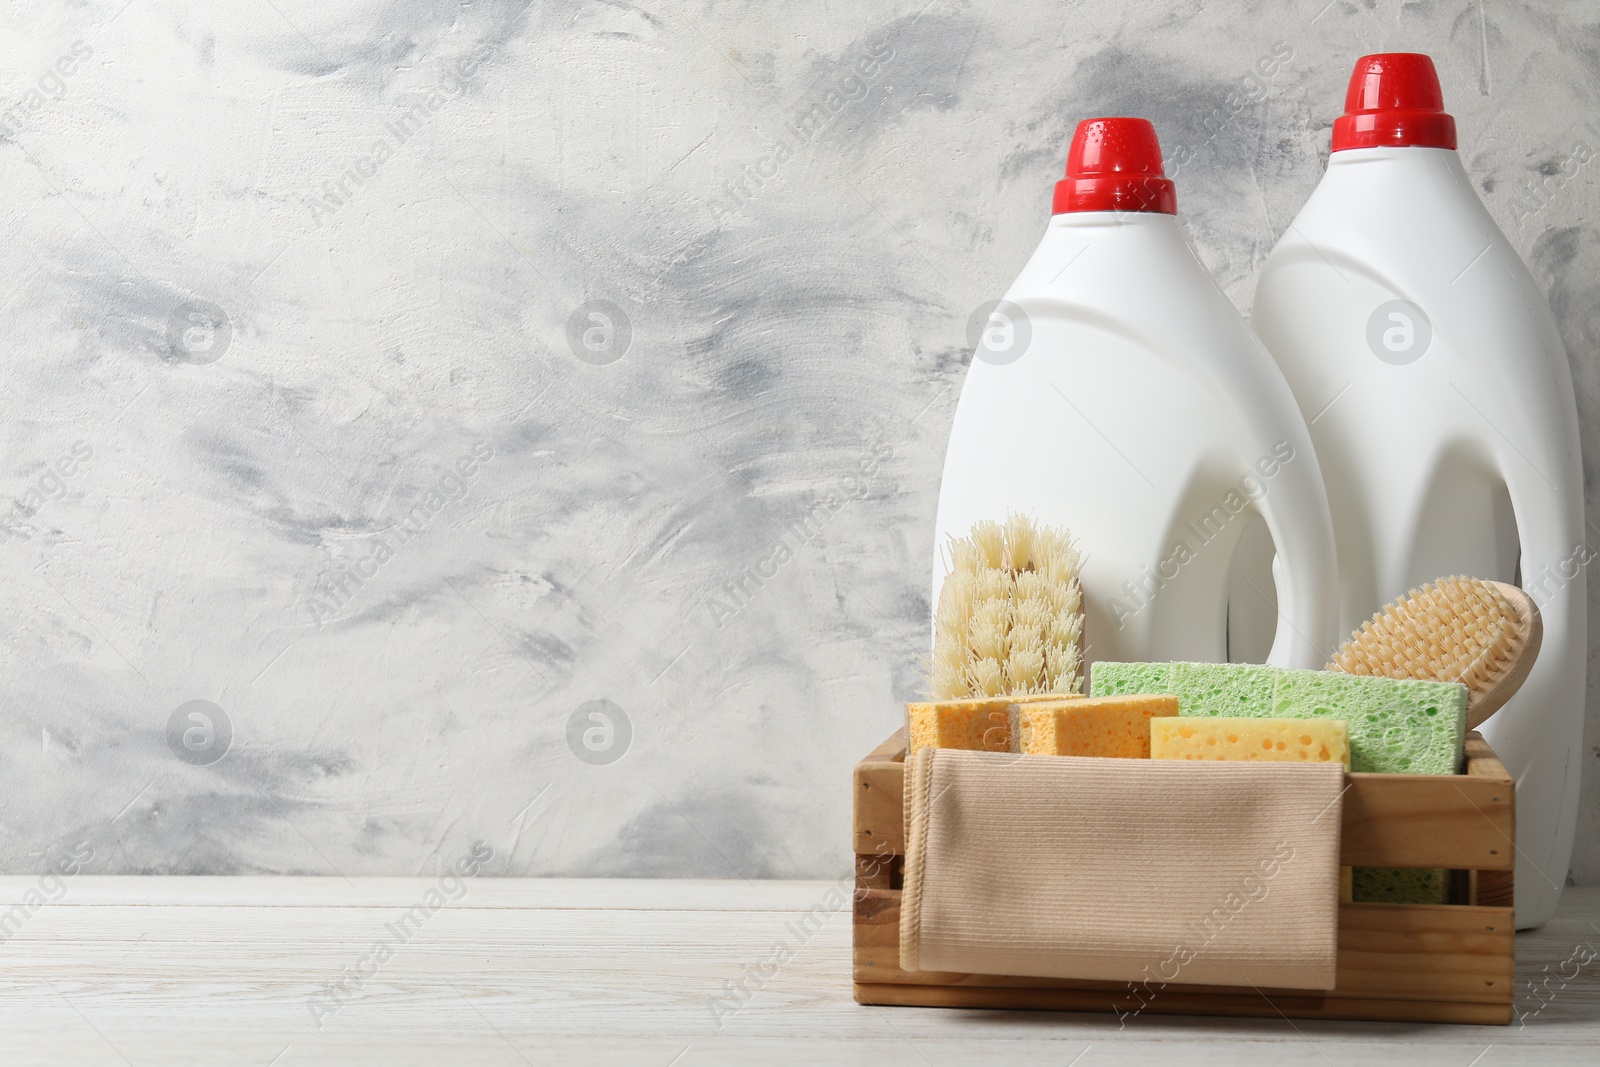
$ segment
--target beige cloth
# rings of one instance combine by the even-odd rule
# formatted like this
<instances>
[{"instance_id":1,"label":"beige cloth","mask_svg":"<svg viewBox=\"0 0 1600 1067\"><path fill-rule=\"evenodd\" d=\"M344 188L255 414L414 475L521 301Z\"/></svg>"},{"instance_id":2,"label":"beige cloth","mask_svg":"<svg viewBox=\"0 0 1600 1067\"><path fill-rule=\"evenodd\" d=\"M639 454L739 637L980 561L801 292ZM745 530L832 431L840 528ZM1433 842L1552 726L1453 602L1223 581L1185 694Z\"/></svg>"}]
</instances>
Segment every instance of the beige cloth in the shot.
<instances>
[{"instance_id":1,"label":"beige cloth","mask_svg":"<svg viewBox=\"0 0 1600 1067\"><path fill-rule=\"evenodd\" d=\"M1120 981L1328 990L1335 984L1343 768L1337 764L1189 761L1039 756L924 748L907 761L905 797L907 848L901 919L901 968L908 970Z\"/></svg>"}]
</instances>

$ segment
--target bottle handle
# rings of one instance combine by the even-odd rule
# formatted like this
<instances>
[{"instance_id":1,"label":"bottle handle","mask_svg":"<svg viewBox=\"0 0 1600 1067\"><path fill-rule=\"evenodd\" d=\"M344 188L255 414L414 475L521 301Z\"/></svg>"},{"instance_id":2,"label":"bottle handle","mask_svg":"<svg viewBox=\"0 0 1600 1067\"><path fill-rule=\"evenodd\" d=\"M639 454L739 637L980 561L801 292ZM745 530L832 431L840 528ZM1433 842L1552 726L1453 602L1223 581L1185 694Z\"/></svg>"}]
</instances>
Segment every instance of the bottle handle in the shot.
<instances>
[{"instance_id":1,"label":"bottle handle","mask_svg":"<svg viewBox=\"0 0 1600 1067\"><path fill-rule=\"evenodd\" d=\"M1312 466L1312 477L1273 480L1256 506L1271 534L1274 546L1273 574L1278 596L1278 619L1268 663L1275 666L1308 669L1323 669L1338 646L1338 574L1331 515L1322 478L1309 440L1295 449L1282 442L1274 449L1283 464L1298 462ZM1281 455L1284 447L1289 449L1287 459Z\"/></svg>"}]
</instances>

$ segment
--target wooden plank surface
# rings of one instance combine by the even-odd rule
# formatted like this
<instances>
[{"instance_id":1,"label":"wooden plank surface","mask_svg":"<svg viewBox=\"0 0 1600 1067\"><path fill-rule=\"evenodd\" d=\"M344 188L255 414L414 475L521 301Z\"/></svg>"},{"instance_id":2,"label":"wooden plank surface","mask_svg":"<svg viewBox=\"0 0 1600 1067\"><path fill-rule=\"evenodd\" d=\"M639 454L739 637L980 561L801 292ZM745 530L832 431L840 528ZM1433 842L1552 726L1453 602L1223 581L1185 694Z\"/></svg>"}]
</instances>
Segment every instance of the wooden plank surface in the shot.
<instances>
[{"instance_id":1,"label":"wooden plank surface","mask_svg":"<svg viewBox=\"0 0 1600 1067\"><path fill-rule=\"evenodd\" d=\"M439 886L431 879L107 879L81 876L66 881L66 895L11 920L0 949L0 1064L199 1067L383 1064L397 1067L550 1064L738 1065L859 1064L877 1067L1146 1063L1231 1067L1295 1063L1467 1065L1591 1063L1600 1034L1600 986L1595 963L1573 964L1575 944L1600 945L1600 890L1568 890L1556 921L1544 932L1522 936L1518 1002L1522 1026L1488 1028L1174 1016L951 1011L858 1006L851 991L850 910L833 882L473 880L462 898L435 911L317 1027L306 1002L368 959L388 928ZM38 878L0 879L0 900L27 902Z\"/></svg>"}]
</instances>

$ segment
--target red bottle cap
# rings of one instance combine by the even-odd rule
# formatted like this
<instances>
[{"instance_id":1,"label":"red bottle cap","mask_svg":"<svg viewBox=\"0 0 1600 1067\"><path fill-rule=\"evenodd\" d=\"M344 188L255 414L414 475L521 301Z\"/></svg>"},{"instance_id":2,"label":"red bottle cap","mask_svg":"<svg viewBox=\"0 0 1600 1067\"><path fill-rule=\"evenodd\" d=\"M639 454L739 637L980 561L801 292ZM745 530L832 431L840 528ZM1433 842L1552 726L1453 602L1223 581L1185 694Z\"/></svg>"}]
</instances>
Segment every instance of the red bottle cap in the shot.
<instances>
[{"instance_id":1,"label":"red bottle cap","mask_svg":"<svg viewBox=\"0 0 1600 1067\"><path fill-rule=\"evenodd\" d=\"M1457 145L1454 118L1443 110L1442 92L1434 64L1427 55L1416 53L1387 53L1362 56L1356 63L1348 87L1344 114L1333 122L1331 151L1385 146L1416 146L1455 149Z\"/></svg>"},{"instance_id":2,"label":"red bottle cap","mask_svg":"<svg viewBox=\"0 0 1600 1067\"><path fill-rule=\"evenodd\" d=\"M1078 124L1069 149L1065 179L1055 185L1053 213L1111 210L1176 214L1175 184L1165 176L1159 143L1153 125L1146 119L1125 117L1104 117L1083 120Z\"/></svg>"}]
</instances>

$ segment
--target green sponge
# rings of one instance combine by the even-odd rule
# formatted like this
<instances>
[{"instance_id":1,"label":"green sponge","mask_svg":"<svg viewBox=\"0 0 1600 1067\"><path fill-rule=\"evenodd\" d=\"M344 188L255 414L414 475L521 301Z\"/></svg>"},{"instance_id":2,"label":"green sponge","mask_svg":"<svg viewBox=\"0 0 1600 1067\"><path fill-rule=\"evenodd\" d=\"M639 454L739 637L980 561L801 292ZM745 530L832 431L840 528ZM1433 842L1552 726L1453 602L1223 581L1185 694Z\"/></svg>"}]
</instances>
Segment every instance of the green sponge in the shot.
<instances>
[{"instance_id":1,"label":"green sponge","mask_svg":"<svg viewBox=\"0 0 1600 1067\"><path fill-rule=\"evenodd\" d=\"M1352 877L1353 889L1352 900L1356 902L1385 903L1417 903L1440 904L1446 903L1446 872L1440 869L1370 868L1354 868Z\"/></svg>"},{"instance_id":2,"label":"green sponge","mask_svg":"<svg viewBox=\"0 0 1600 1067\"><path fill-rule=\"evenodd\" d=\"M1354 772L1457 774L1466 730L1467 688L1462 684L1358 676L1329 671L1292 670L1247 664L1141 663L1098 662L1091 667L1090 696L1147 693L1177 695L1181 716L1220 716L1339 719L1347 723ZM1353 899L1358 902L1441 903L1445 897L1445 871L1432 869L1358 868L1353 873Z\"/></svg>"},{"instance_id":3,"label":"green sponge","mask_svg":"<svg viewBox=\"0 0 1600 1067\"><path fill-rule=\"evenodd\" d=\"M1098 662L1091 669L1090 696L1144 693L1177 695L1180 715L1336 719L1347 722L1354 772L1455 774L1463 754L1468 689L1459 683L1368 677L1329 671L1290 670L1250 664L1148 663Z\"/></svg>"},{"instance_id":4,"label":"green sponge","mask_svg":"<svg viewBox=\"0 0 1600 1067\"><path fill-rule=\"evenodd\" d=\"M1201 715L1221 717L1268 717L1293 718L1306 716L1276 714L1273 709L1277 671L1273 668L1250 664L1232 664L1172 663L1171 692L1179 698L1180 715Z\"/></svg>"},{"instance_id":5,"label":"green sponge","mask_svg":"<svg viewBox=\"0 0 1600 1067\"><path fill-rule=\"evenodd\" d=\"M1467 689L1463 684L1360 676L1330 671L1284 671L1273 696L1274 717L1346 719L1350 737L1353 771L1449 775L1458 772L1464 744L1467 698Z\"/></svg>"},{"instance_id":6,"label":"green sponge","mask_svg":"<svg viewBox=\"0 0 1600 1067\"><path fill-rule=\"evenodd\" d=\"M1102 672L1100 663L1095 665L1092 681L1092 696L1108 696L1146 694L1175 695L1171 680L1174 663L1109 663L1102 665L1110 669Z\"/></svg>"}]
</instances>

